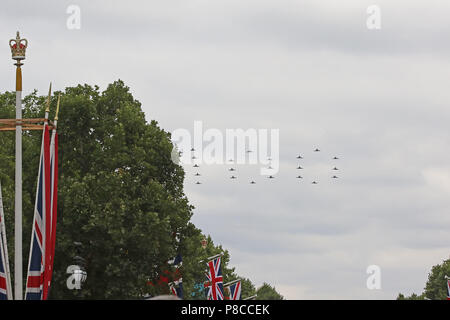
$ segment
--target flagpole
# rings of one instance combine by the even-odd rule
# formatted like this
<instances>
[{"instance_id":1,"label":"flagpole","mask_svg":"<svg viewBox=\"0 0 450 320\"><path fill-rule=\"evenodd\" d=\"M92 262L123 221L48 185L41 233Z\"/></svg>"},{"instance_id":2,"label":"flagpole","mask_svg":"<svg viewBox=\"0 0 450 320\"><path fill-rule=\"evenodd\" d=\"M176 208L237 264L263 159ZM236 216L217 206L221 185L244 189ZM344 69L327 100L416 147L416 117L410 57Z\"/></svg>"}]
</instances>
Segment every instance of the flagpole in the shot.
<instances>
[{"instance_id":1,"label":"flagpole","mask_svg":"<svg viewBox=\"0 0 450 320\"><path fill-rule=\"evenodd\" d=\"M216 255L215 255L199 261L199 263L202 263L206 261L208 262L217 258L224 255L224 253L220 253Z\"/></svg>"},{"instance_id":2,"label":"flagpole","mask_svg":"<svg viewBox=\"0 0 450 320\"><path fill-rule=\"evenodd\" d=\"M22 264L22 126L18 125L16 127L16 157L15 180L15 267L14 265L15 273L14 281L15 285L15 294L16 300L22 300L23 295L22 282L23 275ZM20 61L18 62L16 72L16 119L22 119L22 86Z\"/></svg>"},{"instance_id":3,"label":"flagpole","mask_svg":"<svg viewBox=\"0 0 450 320\"><path fill-rule=\"evenodd\" d=\"M47 300L48 295L49 283L49 277L51 270L51 265L52 247L51 243L52 239L52 223L51 219L52 213L52 208L53 190L50 186L50 203L46 203L45 212L50 212L49 216L46 215L45 222L45 233L43 249L44 262L43 291L42 300ZM48 93L47 106L45 112L45 124L48 125L48 121L50 109L51 93L51 84L50 82L49 95ZM54 149L54 139L56 131L56 127L54 127L50 144L50 157L49 161L51 162L52 147ZM52 166L50 163L50 172L52 172ZM59 107L59 102L60 98L58 98L58 109ZM49 208L46 206L49 205Z\"/></svg>"},{"instance_id":4,"label":"flagpole","mask_svg":"<svg viewBox=\"0 0 450 320\"><path fill-rule=\"evenodd\" d=\"M22 251L22 121L22 74L21 67L24 63L20 62L25 59L25 53L28 43L26 39L21 39L18 31L16 38L9 41L12 54L12 59L16 61L16 119L16 147L15 154L16 158L15 175L15 253L14 276L15 298L17 300L23 300L23 280Z\"/></svg>"},{"instance_id":5,"label":"flagpole","mask_svg":"<svg viewBox=\"0 0 450 320\"><path fill-rule=\"evenodd\" d=\"M225 286L223 287L227 287L230 286L235 283L242 281L242 279L239 279L232 281L222 285Z\"/></svg>"}]
</instances>

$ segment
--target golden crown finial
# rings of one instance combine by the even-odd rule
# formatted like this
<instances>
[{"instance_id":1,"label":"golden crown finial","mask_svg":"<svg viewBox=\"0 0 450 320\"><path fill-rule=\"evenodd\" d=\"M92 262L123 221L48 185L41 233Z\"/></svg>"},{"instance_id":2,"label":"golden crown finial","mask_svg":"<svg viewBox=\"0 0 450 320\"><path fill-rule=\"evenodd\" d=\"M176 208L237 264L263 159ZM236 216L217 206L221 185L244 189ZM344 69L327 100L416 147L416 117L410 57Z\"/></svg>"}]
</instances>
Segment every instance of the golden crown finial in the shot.
<instances>
[{"instance_id":1,"label":"golden crown finial","mask_svg":"<svg viewBox=\"0 0 450 320\"><path fill-rule=\"evenodd\" d=\"M26 39L22 39L21 40L19 31L17 31L16 39L10 39L9 43L11 50L12 55L12 59L16 60L19 62L25 59L25 55L28 44L28 42Z\"/></svg>"}]
</instances>

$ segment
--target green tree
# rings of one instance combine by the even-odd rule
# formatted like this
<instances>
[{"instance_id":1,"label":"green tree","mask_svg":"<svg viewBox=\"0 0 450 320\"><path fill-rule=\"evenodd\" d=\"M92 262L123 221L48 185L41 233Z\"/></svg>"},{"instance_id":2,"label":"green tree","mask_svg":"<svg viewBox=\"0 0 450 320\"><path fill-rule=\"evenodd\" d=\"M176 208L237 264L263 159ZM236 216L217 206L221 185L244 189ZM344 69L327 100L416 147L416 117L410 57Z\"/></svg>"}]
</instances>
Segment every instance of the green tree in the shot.
<instances>
[{"instance_id":1,"label":"green tree","mask_svg":"<svg viewBox=\"0 0 450 320\"><path fill-rule=\"evenodd\" d=\"M222 268L225 282L238 278L234 268L229 267L230 254L220 245L215 245L210 235L206 249L201 248L202 233L190 220L194 210L183 191L184 169L171 160L173 146L170 140L170 134L159 127L156 121L146 122L140 102L135 100L123 82L119 80L111 84L102 93L97 86L81 85L67 88L62 92L55 92L52 98L50 120L54 117L57 95L61 93L61 107L58 124L59 142L59 172L58 217L54 272L50 295L51 299L139 299L148 294L155 295L167 293L168 287L160 288L149 285L149 281L156 281L168 267L167 262L179 252L183 258L183 265L181 269L185 299L206 299L197 286L205 282L206 258L222 252ZM24 266L26 271L33 216L37 175L42 135L42 131L31 131L23 133L23 160ZM15 155L14 132L0 132L0 180L2 185L9 243L13 243L14 199L14 161ZM36 91L24 98L24 118L43 118L46 97L38 95ZM81 290L69 290L66 285L68 266L82 263L87 273L87 278ZM0 93L0 118L15 118L15 94L11 92ZM243 296L254 294L255 290L250 280L245 279L243 286ZM9 252L12 259L14 253L11 244Z\"/></svg>"},{"instance_id":2,"label":"green tree","mask_svg":"<svg viewBox=\"0 0 450 320\"><path fill-rule=\"evenodd\" d=\"M423 300L425 299L424 294L418 295L414 293L410 296L404 296L404 295L400 293L397 298L397 300Z\"/></svg>"},{"instance_id":3,"label":"green tree","mask_svg":"<svg viewBox=\"0 0 450 320\"><path fill-rule=\"evenodd\" d=\"M422 294L418 295L414 293L410 296L405 296L400 293L397 298L399 300L422 300L426 299L437 300L447 300L447 283L445 277L448 276L450 277L450 259L447 260L442 262L444 263L433 266L429 274L428 275L428 279Z\"/></svg>"},{"instance_id":4,"label":"green tree","mask_svg":"<svg viewBox=\"0 0 450 320\"><path fill-rule=\"evenodd\" d=\"M275 287L273 287L267 283L264 282L262 286L261 287L257 289L256 293L257 295L256 300L283 300L284 298L283 296L276 291Z\"/></svg>"},{"instance_id":5,"label":"green tree","mask_svg":"<svg viewBox=\"0 0 450 320\"><path fill-rule=\"evenodd\" d=\"M55 285L53 291L59 297L70 297L74 294L79 294L84 298L139 298L147 292L147 280L157 277L161 267L176 254L177 248L184 240L187 234L201 233L189 222L192 215L192 208L183 192L184 171L171 160L172 145L169 134L158 127L155 120L147 124L139 102L134 99L122 81L116 81L100 94L98 87L82 86L66 89L63 98L59 125L62 165L60 179L60 229L56 256L63 264L55 262L55 279L60 286ZM87 279L82 290L71 292L65 288L67 262L75 255L74 240L83 244L80 255L86 259ZM172 235L179 234L179 241ZM185 257L192 256L187 251Z\"/></svg>"},{"instance_id":6,"label":"green tree","mask_svg":"<svg viewBox=\"0 0 450 320\"><path fill-rule=\"evenodd\" d=\"M177 246L186 238L201 233L189 221L192 215L192 208L183 192L184 171L171 161L172 144L170 140L170 134L159 128L156 122L146 123L139 101L134 99L122 81L116 81L100 94L99 88L86 85L66 89L62 94L61 111L59 119L59 156L60 162L57 239L54 276L50 294L51 298L140 298L146 291L146 281L156 276L159 267L176 254ZM24 239L31 237L31 225L39 159L41 131L24 132L23 143L24 147ZM14 133L2 133L0 178L2 179L10 242L13 234L12 230L14 195ZM88 276L82 290L67 290L66 283L68 266L75 263L74 258L77 254L83 258ZM24 99L24 117L43 117L45 97L39 97L35 92ZM5 93L0 96L2 118L14 118L14 93ZM24 257L28 256L29 246L24 246ZM52 98L52 110L55 110L56 98ZM172 235L176 233L180 235L178 242Z\"/></svg>"}]
</instances>

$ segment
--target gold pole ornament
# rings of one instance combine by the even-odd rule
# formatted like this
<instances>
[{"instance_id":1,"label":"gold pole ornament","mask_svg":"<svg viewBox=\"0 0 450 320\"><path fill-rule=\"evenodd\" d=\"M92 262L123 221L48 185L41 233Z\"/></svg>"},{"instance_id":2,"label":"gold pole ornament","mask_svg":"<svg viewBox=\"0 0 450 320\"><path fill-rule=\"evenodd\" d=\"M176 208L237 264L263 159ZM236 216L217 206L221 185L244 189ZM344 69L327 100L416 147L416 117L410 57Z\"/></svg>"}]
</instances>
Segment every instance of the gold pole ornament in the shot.
<instances>
[{"instance_id":1,"label":"gold pole ornament","mask_svg":"<svg viewBox=\"0 0 450 320\"><path fill-rule=\"evenodd\" d=\"M58 117L60 105L61 94L59 94L58 97L56 111L54 120L55 122L55 127L56 125L57 120L58 122Z\"/></svg>"},{"instance_id":2,"label":"gold pole ornament","mask_svg":"<svg viewBox=\"0 0 450 320\"><path fill-rule=\"evenodd\" d=\"M48 114L50 111L51 94L52 87L52 83L50 81L49 91L47 100L47 104L45 112ZM46 117L47 119L47 116Z\"/></svg>"},{"instance_id":3,"label":"gold pole ornament","mask_svg":"<svg viewBox=\"0 0 450 320\"><path fill-rule=\"evenodd\" d=\"M16 39L11 39L9 42L12 54L12 59L17 60L18 64L20 61L25 59L26 50L28 46L28 42L26 39L22 39L21 40L19 31L17 31Z\"/></svg>"},{"instance_id":4,"label":"gold pole ornament","mask_svg":"<svg viewBox=\"0 0 450 320\"><path fill-rule=\"evenodd\" d=\"M20 62L25 59L26 54L26 50L28 46L28 41L25 39L21 39L20 36L19 31L17 31L16 39L12 39L9 41L9 45L11 49L12 57L12 59L16 61L15 65L17 66L16 73L16 91L22 91L22 79L21 66L24 64Z\"/></svg>"}]
</instances>

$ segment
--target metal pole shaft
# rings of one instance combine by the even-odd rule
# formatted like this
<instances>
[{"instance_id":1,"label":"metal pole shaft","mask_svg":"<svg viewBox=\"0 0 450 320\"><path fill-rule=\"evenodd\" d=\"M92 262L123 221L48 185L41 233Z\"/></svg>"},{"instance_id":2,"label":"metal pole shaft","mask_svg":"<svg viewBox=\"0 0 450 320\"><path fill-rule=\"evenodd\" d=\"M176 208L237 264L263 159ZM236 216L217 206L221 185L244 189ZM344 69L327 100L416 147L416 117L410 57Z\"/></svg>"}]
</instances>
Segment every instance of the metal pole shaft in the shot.
<instances>
[{"instance_id":1,"label":"metal pole shaft","mask_svg":"<svg viewBox=\"0 0 450 320\"><path fill-rule=\"evenodd\" d=\"M15 180L15 262L14 266L15 274L14 278L15 290L15 300L23 300L23 274L22 251L22 125L16 125L16 157ZM16 80L16 119L22 119L22 77L20 65L17 65Z\"/></svg>"}]
</instances>

